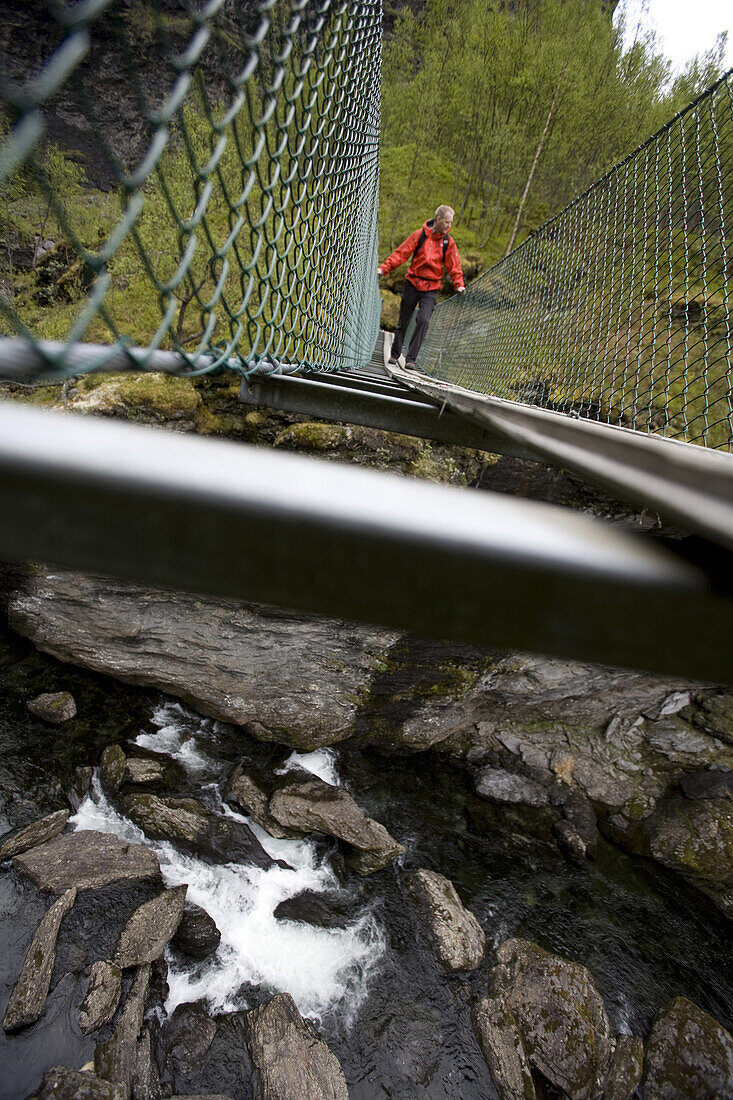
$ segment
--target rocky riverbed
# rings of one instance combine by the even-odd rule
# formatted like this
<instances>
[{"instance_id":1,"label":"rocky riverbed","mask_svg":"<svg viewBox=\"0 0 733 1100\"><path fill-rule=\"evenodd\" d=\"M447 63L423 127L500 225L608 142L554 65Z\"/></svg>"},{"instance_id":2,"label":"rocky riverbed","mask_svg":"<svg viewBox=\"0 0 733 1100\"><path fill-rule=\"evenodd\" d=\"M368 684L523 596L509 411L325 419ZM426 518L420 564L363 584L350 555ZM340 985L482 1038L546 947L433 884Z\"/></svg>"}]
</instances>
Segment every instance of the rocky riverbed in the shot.
<instances>
[{"instance_id":1,"label":"rocky riverbed","mask_svg":"<svg viewBox=\"0 0 733 1100\"><path fill-rule=\"evenodd\" d=\"M0 769L0 1013L0 1098L177 1096L406 1098L733 1097L733 989L729 940L733 901L733 694L720 686L423 639L250 604L212 600L36 567L3 571L1 588L8 625L1 629ZM547 469L368 432L237 410L227 384L214 381L179 392L145 379L122 388L113 380L82 383L63 397L79 412L147 419L182 430L210 431L424 476L540 497L648 528L660 526Z\"/></svg>"}]
</instances>

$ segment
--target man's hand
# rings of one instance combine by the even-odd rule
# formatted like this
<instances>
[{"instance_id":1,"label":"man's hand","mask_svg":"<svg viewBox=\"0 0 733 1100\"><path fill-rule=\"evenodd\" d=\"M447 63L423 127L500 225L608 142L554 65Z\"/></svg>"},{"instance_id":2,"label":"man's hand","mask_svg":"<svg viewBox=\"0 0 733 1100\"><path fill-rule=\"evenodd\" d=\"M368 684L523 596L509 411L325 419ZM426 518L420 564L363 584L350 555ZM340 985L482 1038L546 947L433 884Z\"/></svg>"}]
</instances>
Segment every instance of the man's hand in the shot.
<instances>
[{"instance_id":1,"label":"man's hand","mask_svg":"<svg viewBox=\"0 0 733 1100\"><path fill-rule=\"evenodd\" d=\"M382 267L378 267L378 276L383 276L385 273Z\"/></svg>"},{"instance_id":2,"label":"man's hand","mask_svg":"<svg viewBox=\"0 0 733 1100\"><path fill-rule=\"evenodd\" d=\"M457 293L460 294L464 294L466 290L466 288L464 287L461 287L457 288Z\"/></svg>"}]
</instances>

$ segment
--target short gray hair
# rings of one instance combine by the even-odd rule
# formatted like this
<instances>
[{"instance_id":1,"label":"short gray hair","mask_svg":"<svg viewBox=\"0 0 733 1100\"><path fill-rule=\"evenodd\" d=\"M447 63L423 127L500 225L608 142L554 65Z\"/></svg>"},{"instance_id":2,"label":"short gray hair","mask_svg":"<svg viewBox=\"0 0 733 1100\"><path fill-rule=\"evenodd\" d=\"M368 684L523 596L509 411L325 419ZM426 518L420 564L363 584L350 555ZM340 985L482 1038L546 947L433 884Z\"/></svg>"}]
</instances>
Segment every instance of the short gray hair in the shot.
<instances>
[{"instance_id":1,"label":"short gray hair","mask_svg":"<svg viewBox=\"0 0 733 1100\"><path fill-rule=\"evenodd\" d=\"M448 205L442 204L437 207L435 211L434 218L440 218L448 214L455 216L455 212L453 208Z\"/></svg>"}]
</instances>

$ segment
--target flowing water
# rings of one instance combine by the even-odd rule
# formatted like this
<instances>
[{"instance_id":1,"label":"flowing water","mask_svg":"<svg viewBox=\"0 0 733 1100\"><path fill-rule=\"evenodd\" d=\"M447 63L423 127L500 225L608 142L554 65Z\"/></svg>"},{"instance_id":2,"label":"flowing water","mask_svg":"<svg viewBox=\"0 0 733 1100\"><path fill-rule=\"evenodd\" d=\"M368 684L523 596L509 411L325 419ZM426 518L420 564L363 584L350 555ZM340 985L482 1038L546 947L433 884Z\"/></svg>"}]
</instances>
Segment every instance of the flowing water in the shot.
<instances>
[{"instance_id":1,"label":"flowing water","mask_svg":"<svg viewBox=\"0 0 733 1100\"><path fill-rule=\"evenodd\" d=\"M572 868L551 842L545 812L495 807L473 795L467 774L434 752L402 757L343 747L302 754L255 742L233 727L197 715L178 703L63 666L5 631L0 633L0 672L6 688L0 705L0 811L5 829L62 806L76 766L95 764L109 742L172 761L170 794L196 796L213 811L248 823L270 856L285 863L264 870L232 863L217 864L168 843L145 841L157 854L166 884L188 883L188 899L206 908L223 935L216 955L196 963L169 949L167 982L157 1014L162 1021L184 1002L200 1001L221 1021L217 1038L192 1077L172 1082L178 1092L223 1092L238 1100L251 1097L248 1061L229 1014L264 1002L276 991L289 990L303 1014L314 1020L344 1068L352 1100L495 1097L496 1093L469 1024L471 1000L485 991L495 945L518 934L590 967L616 1031L645 1035L655 1011L672 996L685 994L730 1028L733 992L727 924L709 906L652 865L602 844L596 861ZM0 1100L24 1100L57 1062L79 1068L93 1056L95 1038L81 1035L75 1014L86 987L85 970L95 958L110 957L121 923L154 889L124 887L83 894L62 927L51 995L41 1021L17 1035L0 1037ZM404 858L384 871L365 879L345 871L336 846L322 839L275 840L222 801L222 786L238 761L263 778L304 769L347 788L366 811L407 847ZM401 886L401 869L422 866L449 876L488 934L487 958L475 973L446 975L435 963ZM0 1013L4 1010L25 950L49 899L7 867L0 877ZM97 829L142 842L143 834L107 799L96 780L71 821L73 829ZM319 894L345 914L338 927L323 928L273 916L279 903L307 889ZM72 689L80 715L59 732L27 714L24 703L41 690Z\"/></svg>"}]
</instances>

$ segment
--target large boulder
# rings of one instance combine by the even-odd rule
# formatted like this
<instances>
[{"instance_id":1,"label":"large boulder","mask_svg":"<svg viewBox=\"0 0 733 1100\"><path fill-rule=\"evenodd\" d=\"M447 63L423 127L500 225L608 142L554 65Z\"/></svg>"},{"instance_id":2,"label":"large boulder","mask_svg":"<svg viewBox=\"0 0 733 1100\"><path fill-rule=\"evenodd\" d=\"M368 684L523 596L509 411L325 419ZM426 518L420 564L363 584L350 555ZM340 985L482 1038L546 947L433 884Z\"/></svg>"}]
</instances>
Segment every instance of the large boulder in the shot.
<instances>
[{"instance_id":1,"label":"large boulder","mask_svg":"<svg viewBox=\"0 0 733 1100\"><path fill-rule=\"evenodd\" d=\"M647 1041L644 1077L644 1100L724 1100L733 1100L733 1036L705 1012L686 998L676 997L657 1014Z\"/></svg>"},{"instance_id":2,"label":"large boulder","mask_svg":"<svg viewBox=\"0 0 733 1100\"><path fill-rule=\"evenodd\" d=\"M123 969L152 962L159 958L178 927L183 913L187 888L185 884L164 891L154 898L138 907L131 916L121 934L116 949L114 959L115 964Z\"/></svg>"},{"instance_id":3,"label":"large boulder","mask_svg":"<svg viewBox=\"0 0 733 1100\"><path fill-rule=\"evenodd\" d=\"M515 1019L531 1065L572 1100L591 1100L601 1092L612 1054L611 1028L602 1000L586 967L550 954L532 942L520 939L504 941L497 951L497 964L492 971L490 989L492 997L501 999Z\"/></svg>"},{"instance_id":4,"label":"large boulder","mask_svg":"<svg viewBox=\"0 0 733 1100\"><path fill-rule=\"evenodd\" d=\"M81 1071L62 1066L55 1066L45 1074L40 1088L35 1095L34 1100L125 1100L125 1088L117 1083L102 1080L90 1071Z\"/></svg>"},{"instance_id":5,"label":"large boulder","mask_svg":"<svg viewBox=\"0 0 733 1100\"><path fill-rule=\"evenodd\" d=\"M308 751L341 740L351 735L361 693L372 679L374 664L395 639L397 634L320 617L302 615L233 600L220 600L133 585L111 579L46 569L34 575L21 590L9 596L9 616L14 629L54 656L134 684L152 687L182 698L204 714L241 725L251 724L258 736Z\"/></svg>"},{"instance_id":6,"label":"large boulder","mask_svg":"<svg viewBox=\"0 0 733 1100\"><path fill-rule=\"evenodd\" d=\"M199 959L206 958L218 949L221 938L221 934L214 920L202 907L190 902L185 905L180 922L171 940L173 947L192 958Z\"/></svg>"},{"instance_id":7,"label":"large boulder","mask_svg":"<svg viewBox=\"0 0 733 1100\"><path fill-rule=\"evenodd\" d=\"M14 1031L36 1022L43 1012L51 981L56 954L56 943L61 922L73 906L78 892L73 887L53 904L41 921L34 935L23 962L20 974L11 992L3 1021L3 1028L7 1031Z\"/></svg>"},{"instance_id":8,"label":"large boulder","mask_svg":"<svg viewBox=\"0 0 733 1100\"><path fill-rule=\"evenodd\" d=\"M311 1025L301 1017L291 996L286 993L275 996L267 1005L250 1011L246 1017L246 1037L253 1068L253 1100L293 1100L300 1097L315 1100L348 1100L348 1089L339 1062Z\"/></svg>"},{"instance_id":9,"label":"large boulder","mask_svg":"<svg viewBox=\"0 0 733 1100\"><path fill-rule=\"evenodd\" d=\"M500 1100L536 1100L536 1092L531 1073L531 1068L516 1020L502 998L483 998L475 1004L473 1012L474 1025L480 1045L499 1095Z\"/></svg>"},{"instance_id":10,"label":"large boulder","mask_svg":"<svg viewBox=\"0 0 733 1100\"><path fill-rule=\"evenodd\" d=\"M89 1034L110 1022L119 1004L122 986L122 972L119 966L107 960L98 960L92 965L85 997L79 1010L79 1020L81 1029L85 1034Z\"/></svg>"},{"instance_id":11,"label":"large boulder","mask_svg":"<svg viewBox=\"0 0 733 1100\"><path fill-rule=\"evenodd\" d=\"M150 839L174 841L192 846L199 852L217 859L247 863L263 868L271 867L274 862L266 853L250 829L243 823L213 814L200 801L190 798L164 798L149 793L135 792L123 797L121 803L126 814Z\"/></svg>"},{"instance_id":12,"label":"large boulder","mask_svg":"<svg viewBox=\"0 0 733 1100\"><path fill-rule=\"evenodd\" d=\"M143 845L129 843L113 835L85 829L75 833L62 835L13 858L13 866L41 889L63 894L73 886L80 891L96 888L124 880L154 879L160 876L160 868L157 857Z\"/></svg>"},{"instance_id":13,"label":"large boulder","mask_svg":"<svg viewBox=\"0 0 733 1100\"><path fill-rule=\"evenodd\" d=\"M185 1003L177 1006L171 1017L165 1022L163 1030L163 1042L166 1052L166 1065L176 1087L181 1087L186 1083L186 1079L194 1075L201 1065L212 1043L217 1031L217 1025L200 1004Z\"/></svg>"},{"instance_id":14,"label":"large boulder","mask_svg":"<svg viewBox=\"0 0 733 1100\"><path fill-rule=\"evenodd\" d=\"M604 1086L603 1100L630 1100L635 1094L641 1080L644 1058L643 1042L638 1036L619 1035L616 1039L612 1060Z\"/></svg>"},{"instance_id":15,"label":"large boulder","mask_svg":"<svg viewBox=\"0 0 733 1100\"><path fill-rule=\"evenodd\" d=\"M139 1061L138 1040L142 1027L144 1011L150 983L151 966L147 964L136 971L133 983L112 1034L107 1040L97 1045L94 1058L95 1073L104 1080L117 1083L122 1086L125 1100L129 1100L132 1092L134 1079L138 1073Z\"/></svg>"},{"instance_id":16,"label":"large boulder","mask_svg":"<svg viewBox=\"0 0 733 1100\"><path fill-rule=\"evenodd\" d=\"M269 811L279 824L299 834L319 833L335 837L343 841L349 849L349 860L354 869L363 874L371 873L384 867L404 850L381 824L367 817L348 792L315 777L287 784L275 792L270 800Z\"/></svg>"},{"instance_id":17,"label":"large boulder","mask_svg":"<svg viewBox=\"0 0 733 1100\"><path fill-rule=\"evenodd\" d=\"M27 703L27 708L30 713L48 723L56 725L60 725L76 716L77 710L75 701L70 692L66 691L41 694Z\"/></svg>"},{"instance_id":18,"label":"large boulder","mask_svg":"<svg viewBox=\"0 0 733 1100\"><path fill-rule=\"evenodd\" d=\"M404 877L405 885L423 922L431 945L443 965L453 970L470 970L479 966L483 958L485 946L485 936L477 919L462 904L453 884L444 876L426 869L418 869L406 873Z\"/></svg>"},{"instance_id":19,"label":"large boulder","mask_svg":"<svg viewBox=\"0 0 733 1100\"><path fill-rule=\"evenodd\" d=\"M681 872L692 882L712 897L728 916L733 917L733 800L727 793L722 797L688 799L680 795L667 798L644 823L649 854L665 866Z\"/></svg>"},{"instance_id":20,"label":"large boulder","mask_svg":"<svg viewBox=\"0 0 733 1100\"><path fill-rule=\"evenodd\" d=\"M44 817L23 828L16 830L0 838L0 861L6 860L18 855L50 840L62 832L68 820L70 815L68 810L59 810Z\"/></svg>"},{"instance_id":21,"label":"large boulder","mask_svg":"<svg viewBox=\"0 0 733 1100\"><path fill-rule=\"evenodd\" d=\"M283 839L298 835L292 830L285 828L274 818L269 809L269 794L255 779L246 772L244 765L240 763L233 772L225 790L225 798L247 814L262 828L275 838Z\"/></svg>"}]
</instances>

